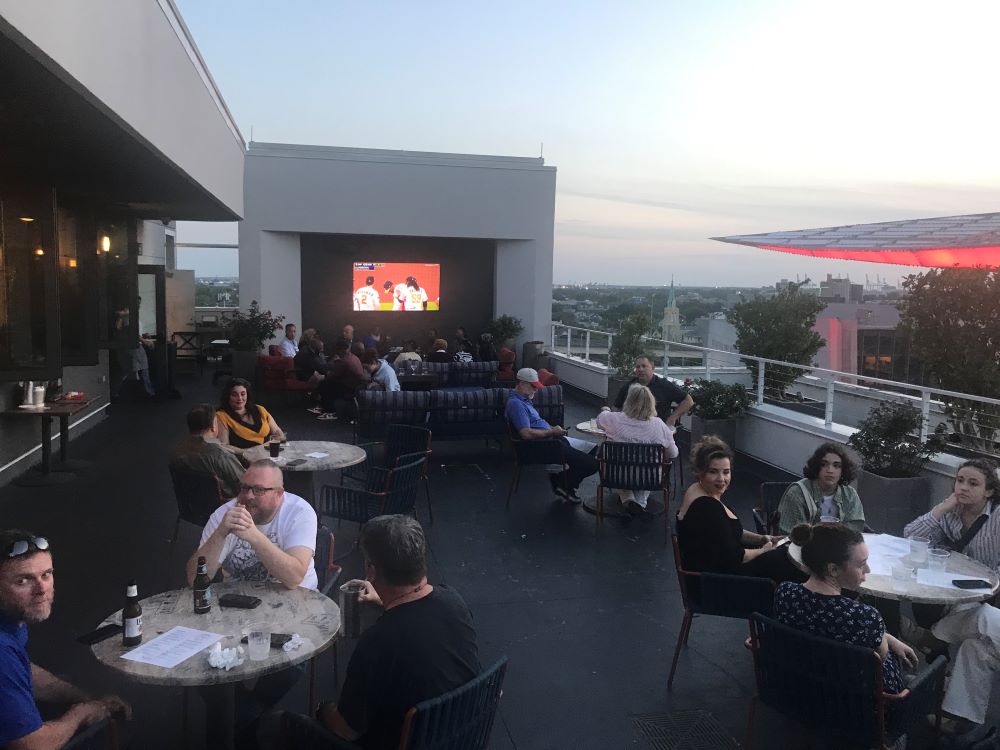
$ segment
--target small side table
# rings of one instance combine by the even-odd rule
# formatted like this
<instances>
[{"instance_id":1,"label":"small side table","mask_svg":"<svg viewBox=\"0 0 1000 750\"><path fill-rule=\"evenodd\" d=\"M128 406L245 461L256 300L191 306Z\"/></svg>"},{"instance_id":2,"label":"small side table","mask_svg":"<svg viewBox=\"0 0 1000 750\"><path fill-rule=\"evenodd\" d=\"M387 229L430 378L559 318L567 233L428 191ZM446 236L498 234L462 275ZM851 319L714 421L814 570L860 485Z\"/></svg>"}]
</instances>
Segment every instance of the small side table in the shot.
<instances>
[{"instance_id":1,"label":"small side table","mask_svg":"<svg viewBox=\"0 0 1000 750\"><path fill-rule=\"evenodd\" d=\"M83 470L88 464L81 461L71 461L68 456L69 434L69 418L83 411L97 400L97 396L88 399L78 400L60 400L47 403L41 408L21 409L17 408L4 411L3 416L31 417L40 419L42 438L42 460L37 470L30 470L14 481L21 486L42 486L62 483L70 481L74 478L73 472ZM53 417L58 417L60 424L60 441L59 460L53 463L51 452L51 422Z\"/></svg>"}]
</instances>

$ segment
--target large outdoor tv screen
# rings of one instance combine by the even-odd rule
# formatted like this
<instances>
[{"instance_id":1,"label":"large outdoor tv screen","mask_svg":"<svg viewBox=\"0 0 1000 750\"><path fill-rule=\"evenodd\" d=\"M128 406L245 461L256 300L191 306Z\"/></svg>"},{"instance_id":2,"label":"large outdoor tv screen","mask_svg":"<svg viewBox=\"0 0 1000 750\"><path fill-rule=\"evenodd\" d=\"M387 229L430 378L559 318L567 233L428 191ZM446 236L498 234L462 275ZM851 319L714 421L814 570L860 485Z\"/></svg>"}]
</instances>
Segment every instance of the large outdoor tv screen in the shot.
<instances>
[{"instance_id":1,"label":"large outdoor tv screen","mask_svg":"<svg viewBox=\"0 0 1000 750\"><path fill-rule=\"evenodd\" d=\"M436 311L440 309L440 265L432 263L390 262L353 262L353 310L358 311L407 311L411 312Z\"/></svg>"}]
</instances>

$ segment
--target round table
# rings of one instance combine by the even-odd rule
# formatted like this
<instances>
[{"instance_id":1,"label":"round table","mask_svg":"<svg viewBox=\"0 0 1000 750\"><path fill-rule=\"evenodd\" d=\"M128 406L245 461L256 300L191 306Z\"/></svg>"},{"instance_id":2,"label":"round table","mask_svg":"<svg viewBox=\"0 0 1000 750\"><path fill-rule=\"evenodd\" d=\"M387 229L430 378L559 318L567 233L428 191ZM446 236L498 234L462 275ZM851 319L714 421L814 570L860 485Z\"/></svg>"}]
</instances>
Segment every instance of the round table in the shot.
<instances>
[{"instance_id":1,"label":"round table","mask_svg":"<svg viewBox=\"0 0 1000 750\"><path fill-rule=\"evenodd\" d=\"M120 658L135 647L124 647L120 635L93 645L91 650L99 661L139 682L156 685L189 687L232 683L273 673L306 661L329 647L336 638L340 628L340 610L336 603L320 592L301 588L289 590L278 584L259 582L227 582L212 585L213 607L207 615L194 615L192 590L188 588L159 593L141 601L145 643L177 625L222 634L221 644L224 649L240 645L244 627L251 622L266 622L274 633L298 633L305 642L297 649L289 652L273 648L265 661L252 661L244 653L244 663L228 671L210 666L205 652L198 653L170 669ZM221 608L217 598L226 593L244 594L261 598L263 603L253 609ZM103 624L120 622L120 611L107 618Z\"/></svg>"},{"instance_id":2,"label":"round table","mask_svg":"<svg viewBox=\"0 0 1000 750\"><path fill-rule=\"evenodd\" d=\"M286 489L301 496L315 506L314 474L318 472L337 470L363 462L367 455L364 449L354 445L328 441L290 441L283 446L279 456L272 459L284 473ZM243 454L250 462L270 457L268 445L261 445L245 450ZM302 463L290 467L289 462L300 459ZM322 457L309 456L310 453L324 453Z\"/></svg>"},{"instance_id":3,"label":"round table","mask_svg":"<svg viewBox=\"0 0 1000 750\"><path fill-rule=\"evenodd\" d=\"M581 432L592 435L604 438L607 434L601 429L597 427L591 427L591 421L587 420L579 423L576 425L576 429Z\"/></svg>"},{"instance_id":4,"label":"round table","mask_svg":"<svg viewBox=\"0 0 1000 750\"><path fill-rule=\"evenodd\" d=\"M949 557L947 567L948 577L954 579L982 579L990 582L991 588L963 590L919 583L916 579L911 579L901 591L896 589L891 575L869 573L859 588L860 593L883 599L906 601L923 604L954 605L984 601L992 597L1000 588L1000 577L989 567L963 554L953 551ZM789 555L794 562L802 568L801 547L789 543ZM870 545L876 534L865 534L866 542Z\"/></svg>"}]
</instances>

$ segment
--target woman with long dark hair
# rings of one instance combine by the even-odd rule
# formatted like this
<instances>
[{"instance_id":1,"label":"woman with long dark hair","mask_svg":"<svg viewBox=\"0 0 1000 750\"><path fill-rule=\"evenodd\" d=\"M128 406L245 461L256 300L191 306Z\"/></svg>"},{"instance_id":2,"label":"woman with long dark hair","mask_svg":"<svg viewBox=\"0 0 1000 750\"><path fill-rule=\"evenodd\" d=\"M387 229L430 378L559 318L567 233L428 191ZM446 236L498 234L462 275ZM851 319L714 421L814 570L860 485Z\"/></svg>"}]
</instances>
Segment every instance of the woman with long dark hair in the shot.
<instances>
[{"instance_id":1,"label":"woman with long dark hair","mask_svg":"<svg viewBox=\"0 0 1000 750\"><path fill-rule=\"evenodd\" d=\"M261 445L271 439L283 439L284 434L271 415L261 406L253 402L251 385L247 380L240 378L232 378L223 389L217 414L219 426L218 440L233 452L239 454L245 449Z\"/></svg>"},{"instance_id":2,"label":"woman with long dark hair","mask_svg":"<svg viewBox=\"0 0 1000 750\"><path fill-rule=\"evenodd\" d=\"M685 568L695 571L766 577L776 581L803 581L807 578L788 557L787 547L775 547L775 538L745 530L736 515L724 502L722 498L731 481L734 455L729 447L716 436L706 436L691 449L691 460L697 479L687 490L677 515L677 536Z\"/></svg>"}]
</instances>

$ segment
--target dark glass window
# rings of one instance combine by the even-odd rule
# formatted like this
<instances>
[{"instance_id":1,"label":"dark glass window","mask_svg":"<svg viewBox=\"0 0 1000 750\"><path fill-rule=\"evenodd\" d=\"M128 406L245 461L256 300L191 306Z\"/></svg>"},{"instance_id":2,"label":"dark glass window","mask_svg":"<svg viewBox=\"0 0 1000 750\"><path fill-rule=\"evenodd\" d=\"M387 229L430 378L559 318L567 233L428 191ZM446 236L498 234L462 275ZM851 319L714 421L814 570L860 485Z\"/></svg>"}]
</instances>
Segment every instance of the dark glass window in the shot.
<instances>
[{"instance_id":1,"label":"dark glass window","mask_svg":"<svg viewBox=\"0 0 1000 750\"><path fill-rule=\"evenodd\" d=\"M56 377L61 366L58 349L59 337L55 281L56 244L53 231L54 205L51 190L26 191L11 191L0 187L0 380Z\"/></svg>"},{"instance_id":2,"label":"dark glass window","mask_svg":"<svg viewBox=\"0 0 1000 750\"><path fill-rule=\"evenodd\" d=\"M101 318L107 322L104 328L108 348L116 349L134 349L138 339L137 293L136 288L137 243L134 221L122 219L114 221L105 221L98 224L96 255L99 260L101 274L106 281L107 289L106 296L101 312Z\"/></svg>"}]
</instances>

